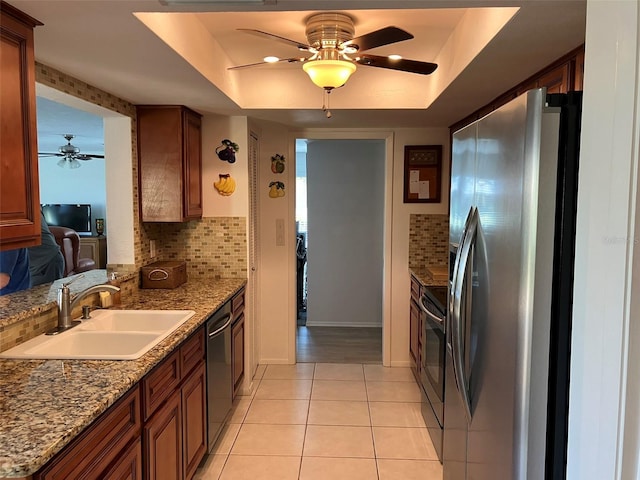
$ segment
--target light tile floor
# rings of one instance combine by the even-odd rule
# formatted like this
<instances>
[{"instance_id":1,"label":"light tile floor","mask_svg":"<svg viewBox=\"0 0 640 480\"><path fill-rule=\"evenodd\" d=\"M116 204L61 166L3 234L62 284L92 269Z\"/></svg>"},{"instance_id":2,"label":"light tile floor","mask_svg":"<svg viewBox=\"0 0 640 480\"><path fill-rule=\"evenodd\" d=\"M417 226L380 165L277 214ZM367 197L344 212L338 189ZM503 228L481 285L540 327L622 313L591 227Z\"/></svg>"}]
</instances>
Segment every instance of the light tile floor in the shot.
<instances>
[{"instance_id":1,"label":"light tile floor","mask_svg":"<svg viewBox=\"0 0 640 480\"><path fill-rule=\"evenodd\" d=\"M419 390L408 368L387 368L380 365L362 364L299 363L295 365L259 366L255 380L257 387L252 397L238 397L227 424L212 453L206 457L194 478L199 480L442 480L442 470L421 415Z\"/></svg>"}]
</instances>

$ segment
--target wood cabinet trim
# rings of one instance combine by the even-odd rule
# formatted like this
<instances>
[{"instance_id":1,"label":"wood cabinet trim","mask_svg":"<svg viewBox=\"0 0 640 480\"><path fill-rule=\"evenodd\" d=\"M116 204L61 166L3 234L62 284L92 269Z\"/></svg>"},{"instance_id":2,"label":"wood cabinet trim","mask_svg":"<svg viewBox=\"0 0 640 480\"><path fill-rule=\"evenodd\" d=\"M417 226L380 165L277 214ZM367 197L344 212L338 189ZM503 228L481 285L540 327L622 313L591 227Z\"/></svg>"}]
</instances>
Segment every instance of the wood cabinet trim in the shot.
<instances>
[{"instance_id":1,"label":"wood cabinet trim","mask_svg":"<svg viewBox=\"0 0 640 480\"><path fill-rule=\"evenodd\" d=\"M134 438L140 434L141 425L140 410L140 392L137 384L133 389L102 415L43 469L34 477L40 480L52 480L56 479L65 480L69 478L96 478L115 460L122 449Z\"/></svg>"},{"instance_id":2,"label":"wood cabinet trim","mask_svg":"<svg viewBox=\"0 0 640 480\"><path fill-rule=\"evenodd\" d=\"M165 360L142 379L144 421L148 420L157 408L175 391L179 384L181 379L179 349L177 349Z\"/></svg>"},{"instance_id":3,"label":"wood cabinet trim","mask_svg":"<svg viewBox=\"0 0 640 480\"><path fill-rule=\"evenodd\" d=\"M191 478L195 472L207 449L206 400L206 373L204 359L185 382L181 390L182 402L182 412L183 474L185 479Z\"/></svg>"},{"instance_id":4,"label":"wood cabinet trim","mask_svg":"<svg viewBox=\"0 0 640 480\"><path fill-rule=\"evenodd\" d=\"M159 478L173 478L180 479L182 475L182 430L181 426L182 420L181 399L180 394L176 391L167 400L162 407L155 412L151 420L146 423L144 429L144 443L143 450L145 457L144 477L148 480L155 480ZM158 443L166 440L170 447L160 450ZM158 449L167 456L157 456ZM161 476L156 472L162 471ZM168 440L164 435L169 435Z\"/></svg>"}]
</instances>

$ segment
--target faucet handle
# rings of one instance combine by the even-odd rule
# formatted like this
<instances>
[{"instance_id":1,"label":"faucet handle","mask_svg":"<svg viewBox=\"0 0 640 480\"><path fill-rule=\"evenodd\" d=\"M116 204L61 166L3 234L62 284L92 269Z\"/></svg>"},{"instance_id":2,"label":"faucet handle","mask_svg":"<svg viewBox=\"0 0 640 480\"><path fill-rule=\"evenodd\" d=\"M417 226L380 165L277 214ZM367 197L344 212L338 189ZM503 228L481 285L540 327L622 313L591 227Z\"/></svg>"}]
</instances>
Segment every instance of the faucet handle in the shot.
<instances>
[{"instance_id":1,"label":"faucet handle","mask_svg":"<svg viewBox=\"0 0 640 480\"><path fill-rule=\"evenodd\" d=\"M84 277L84 274L81 274L77 276L69 281L62 284L62 288L67 287L73 283L77 280Z\"/></svg>"}]
</instances>

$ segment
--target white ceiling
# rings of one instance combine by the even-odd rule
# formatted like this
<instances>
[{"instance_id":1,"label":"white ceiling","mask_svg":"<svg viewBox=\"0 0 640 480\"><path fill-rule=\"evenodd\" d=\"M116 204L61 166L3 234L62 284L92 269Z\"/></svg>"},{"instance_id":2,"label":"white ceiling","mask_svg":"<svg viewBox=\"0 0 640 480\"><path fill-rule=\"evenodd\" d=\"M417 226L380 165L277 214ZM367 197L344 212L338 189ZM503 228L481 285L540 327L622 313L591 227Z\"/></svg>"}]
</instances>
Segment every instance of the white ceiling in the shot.
<instances>
[{"instance_id":1,"label":"white ceiling","mask_svg":"<svg viewBox=\"0 0 640 480\"><path fill-rule=\"evenodd\" d=\"M8 0L15 6L44 23L35 33L35 55L37 60L136 104L184 104L201 112L253 116L302 128L313 127L335 128L448 126L489 102L500 94L584 42L585 0L368 0L364 1L314 0L278 0L270 6L168 7L155 0L116 1L110 0ZM332 119L325 118L321 111L322 91L311 83L299 64L281 64L231 71L225 67L259 61L267 54L289 57L300 55L293 47L237 31L237 28L254 28L304 42L304 21L311 14L322 10L348 12L355 20L356 36L390 25L397 26L412 33L415 39L372 50L373 54L399 53L406 58L437 62L441 67L430 77L361 66L345 86L332 93ZM474 30L455 52L473 52L468 61L444 82L441 76L459 59L445 57L447 42L458 37L467 8L492 7L518 6L520 10L486 45L478 44L484 25L473 25ZM164 29L164 38L173 37L172 48L133 14L143 12L183 12L199 13L150 18ZM198 28L181 32L176 28L193 20ZM55 126L42 126L51 131L67 134ZM196 68L186 61L185 57L196 61ZM423 105L416 105L416 99L422 99Z\"/></svg>"}]
</instances>

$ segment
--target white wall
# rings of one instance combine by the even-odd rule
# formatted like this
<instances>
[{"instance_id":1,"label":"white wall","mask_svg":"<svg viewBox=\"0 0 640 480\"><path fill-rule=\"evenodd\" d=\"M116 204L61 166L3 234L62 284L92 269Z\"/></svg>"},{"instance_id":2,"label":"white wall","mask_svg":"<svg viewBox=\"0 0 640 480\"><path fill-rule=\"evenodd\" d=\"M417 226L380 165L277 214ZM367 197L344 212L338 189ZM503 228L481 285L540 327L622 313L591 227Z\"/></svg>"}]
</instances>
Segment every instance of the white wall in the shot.
<instances>
[{"instance_id":1,"label":"white wall","mask_svg":"<svg viewBox=\"0 0 640 480\"><path fill-rule=\"evenodd\" d=\"M260 281L261 288L258 307L260 311L259 338L261 363L295 363L296 286L295 265L295 199L291 189L296 181L291 163L295 155L295 138L324 139L385 139L388 159L385 174L385 194L391 198L385 204L385 220L386 224L384 249L390 260L385 267L385 291L389 291L387 304L383 306L383 316L389 319L383 330L383 358L386 365L409 366L408 346L410 283L408 267L409 249L409 217L411 213L433 213L444 214L448 213L449 146L449 132L447 128L382 130L344 130L314 129L290 132L282 125L255 121L260 129L260 167L261 177L260 204L261 238ZM403 204L404 145L427 145L438 144L443 145L442 202L438 204ZM268 198L268 182L277 178L270 171L270 158L274 153L285 153L288 161L286 173L277 176L287 186L287 196L276 199ZM285 219L285 247L275 246L275 220L279 218Z\"/></svg>"},{"instance_id":2,"label":"white wall","mask_svg":"<svg viewBox=\"0 0 640 480\"><path fill-rule=\"evenodd\" d=\"M385 149L384 140L312 140L308 142L307 161L308 249L307 275L308 279L307 326L333 326L382 327L384 204L384 184Z\"/></svg>"},{"instance_id":3,"label":"white wall","mask_svg":"<svg viewBox=\"0 0 640 480\"><path fill-rule=\"evenodd\" d=\"M640 271L638 246L640 242L634 235L638 222L638 182L640 130L640 100L638 96L640 53L640 8L638 2L588 0L587 11L583 120L579 179L570 392L567 478L573 480L638 479L638 437L640 426L638 387L639 383L638 340L640 290L637 285Z\"/></svg>"},{"instance_id":4,"label":"white wall","mask_svg":"<svg viewBox=\"0 0 640 480\"><path fill-rule=\"evenodd\" d=\"M205 115L202 119L202 172L203 194L203 217L248 217L249 200L248 181L248 147L247 143L248 135L247 117L239 116L231 117L215 115ZM215 151L223 139L229 139L239 145L239 150L236 154L236 163L231 163L220 160ZM219 178L219 174L230 174L236 181L237 188L232 196L222 196L215 189L213 185Z\"/></svg>"}]
</instances>

